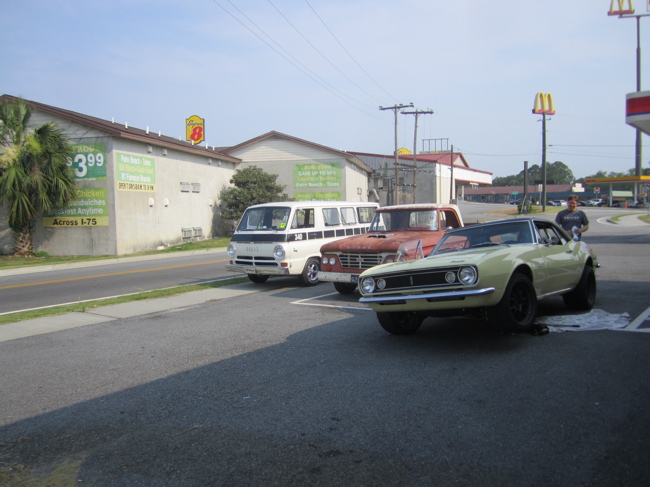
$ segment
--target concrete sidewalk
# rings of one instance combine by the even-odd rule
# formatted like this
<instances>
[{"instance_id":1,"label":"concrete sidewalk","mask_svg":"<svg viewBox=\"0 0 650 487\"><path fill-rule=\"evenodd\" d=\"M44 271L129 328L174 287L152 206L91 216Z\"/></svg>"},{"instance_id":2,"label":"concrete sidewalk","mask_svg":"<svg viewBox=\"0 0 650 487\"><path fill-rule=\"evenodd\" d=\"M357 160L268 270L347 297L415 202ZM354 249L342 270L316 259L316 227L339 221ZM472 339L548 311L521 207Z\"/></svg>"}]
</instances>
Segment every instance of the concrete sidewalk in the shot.
<instances>
[{"instance_id":1,"label":"concrete sidewalk","mask_svg":"<svg viewBox=\"0 0 650 487\"><path fill-rule=\"evenodd\" d=\"M4 325L0 325L0 342L6 341L68 329L115 320L187 307L241 295L257 293L258 289L251 289L249 285L235 284L219 288L185 293L169 297L135 301L121 304L104 306L89 309L84 312L76 312L53 316L48 316Z\"/></svg>"}]
</instances>

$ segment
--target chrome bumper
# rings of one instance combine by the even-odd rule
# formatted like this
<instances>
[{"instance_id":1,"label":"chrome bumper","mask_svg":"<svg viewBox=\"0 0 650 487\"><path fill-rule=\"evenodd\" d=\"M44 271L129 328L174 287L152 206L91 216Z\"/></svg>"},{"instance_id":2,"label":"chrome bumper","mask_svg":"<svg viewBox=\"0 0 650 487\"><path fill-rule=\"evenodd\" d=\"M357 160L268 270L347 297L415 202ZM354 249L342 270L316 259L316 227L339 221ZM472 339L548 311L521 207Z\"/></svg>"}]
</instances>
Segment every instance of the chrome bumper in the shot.
<instances>
[{"instance_id":1,"label":"chrome bumper","mask_svg":"<svg viewBox=\"0 0 650 487\"><path fill-rule=\"evenodd\" d=\"M318 271L318 277L319 281L334 282L348 283L352 283L357 284L358 280L359 274L342 273L334 272L328 272Z\"/></svg>"},{"instance_id":2,"label":"chrome bumper","mask_svg":"<svg viewBox=\"0 0 650 487\"><path fill-rule=\"evenodd\" d=\"M448 301L461 300L467 297L481 296L491 294L496 291L494 287L480 289L461 291L440 292L423 294L417 294L401 296L395 296L363 297L358 300L362 303L394 304L401 302L415 300L425 300L430 302L443 301Z\"/></svg>"},{"instance_id":3,"label":"chrome bumper","mask_svg":"<svg viewBox=\"0 0 650 487\"><path fill-rule=\"evenodd\" d=\"M289 275L289 269L280 267L263 267L251 266L236 264L226 264L226 270L233 272L250 274L269 275Z\"/></svg>"}]
</instances>

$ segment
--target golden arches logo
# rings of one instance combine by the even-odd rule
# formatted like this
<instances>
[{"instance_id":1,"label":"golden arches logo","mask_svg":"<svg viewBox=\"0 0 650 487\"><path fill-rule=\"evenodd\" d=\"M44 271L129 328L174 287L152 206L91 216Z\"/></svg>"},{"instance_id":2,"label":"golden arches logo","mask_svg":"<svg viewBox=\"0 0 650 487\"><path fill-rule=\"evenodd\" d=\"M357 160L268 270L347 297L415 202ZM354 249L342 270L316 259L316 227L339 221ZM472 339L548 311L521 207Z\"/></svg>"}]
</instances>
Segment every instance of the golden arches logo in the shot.
<instances>
[{"instance_id":1,"label":"golden arches logo","mask_svg":"<svg viewBox=\"0 0 650 487\"><path fill-rule=\"evenodd\" d=\"M610 9L607 15L617 15L617 16L634 14L635 11L632 0L611 0Z\"/></svg>"},{"instance_id":2,"label":"golden arches logo","mask_svg":"<svg viewBox=\"0 0 650 487\"><path fill-rule=\"evenodd\" d=\"M539 114L554 115L555 113L554 104L552 96L550 93L546 93L538 92L535 96L534 107L532 111L533 114Z\"/></svg>"}]
</instances>

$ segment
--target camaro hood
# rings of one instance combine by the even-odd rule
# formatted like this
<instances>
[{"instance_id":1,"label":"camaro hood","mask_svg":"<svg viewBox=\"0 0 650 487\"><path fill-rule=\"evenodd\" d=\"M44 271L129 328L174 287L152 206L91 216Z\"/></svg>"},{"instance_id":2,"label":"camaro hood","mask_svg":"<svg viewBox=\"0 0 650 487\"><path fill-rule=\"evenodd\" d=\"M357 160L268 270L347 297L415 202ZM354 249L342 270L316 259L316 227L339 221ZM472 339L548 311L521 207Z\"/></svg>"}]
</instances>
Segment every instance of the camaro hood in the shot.
<instances>
[{"instance_id":1,"label":"camaro hood","mask_svg":"<svg viewBox=\"0 0 650 487\"><path fill-rule=\"evenodd\" d=\"M512 246L504 245L444 253L417 260L380 265L372 268L364 272L361 277L392 273L399 273L434 267L442 267L464 265L476 265L487 260L497 260L512 259L514 255L530 252L535 250L535 245L522 245Z\"/></svg>"}]
</instances>

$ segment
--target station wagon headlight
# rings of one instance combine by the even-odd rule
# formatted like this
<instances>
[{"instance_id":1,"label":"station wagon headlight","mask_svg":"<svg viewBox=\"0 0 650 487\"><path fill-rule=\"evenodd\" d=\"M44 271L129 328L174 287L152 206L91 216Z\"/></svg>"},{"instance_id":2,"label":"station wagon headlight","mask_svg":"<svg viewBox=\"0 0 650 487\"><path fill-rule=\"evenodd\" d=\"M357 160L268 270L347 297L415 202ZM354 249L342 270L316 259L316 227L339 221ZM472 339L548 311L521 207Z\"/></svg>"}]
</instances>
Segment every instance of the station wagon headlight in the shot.
<instances>
[{"instance_id":1,"label":"station wagon headlight","mask_svg":"<svg viewBox=\"0 0 650 487\"><path fill-rule=\"evenodd\" d=\"M371 293L374 291L375 287L375 283L374 279L370 277L365 277L361 282L361 289L366 293Z\"/></svg>"},{"instance_id":2,"label":"station wagon headlight","mask_svg":"<svg viewBox=\"0 0 650 487\"><path fill-rule=\"evenodd\" d=\"M458 274L458 278L460 282L464 285L471 285L475 283L477 279L477 270L473 267L467 266L459 269Z\"/></svg>"},{"instance_id":3,"label":"station wagon headlight","mask_svg":"<svg viewBox=\"0 0 650 487\"><path fill-rule=\"evenodd\" d=\"M273 254L275 258L279 260L284 258L286 254L284 247L280 245L276 245L274 249Z\"/></svg>"},{"instance_id":4,"label":"station wagon headlight","mask_svg":"<svg viewBox=\"0 0 650 487\"><path fill-rule=\"evenodd\" d=\"M229 257L233 257L235 255L236 251L236 247L234 244L230 243L227 248L227 250L226 252Z\"/></svg>"}]
</instances>

